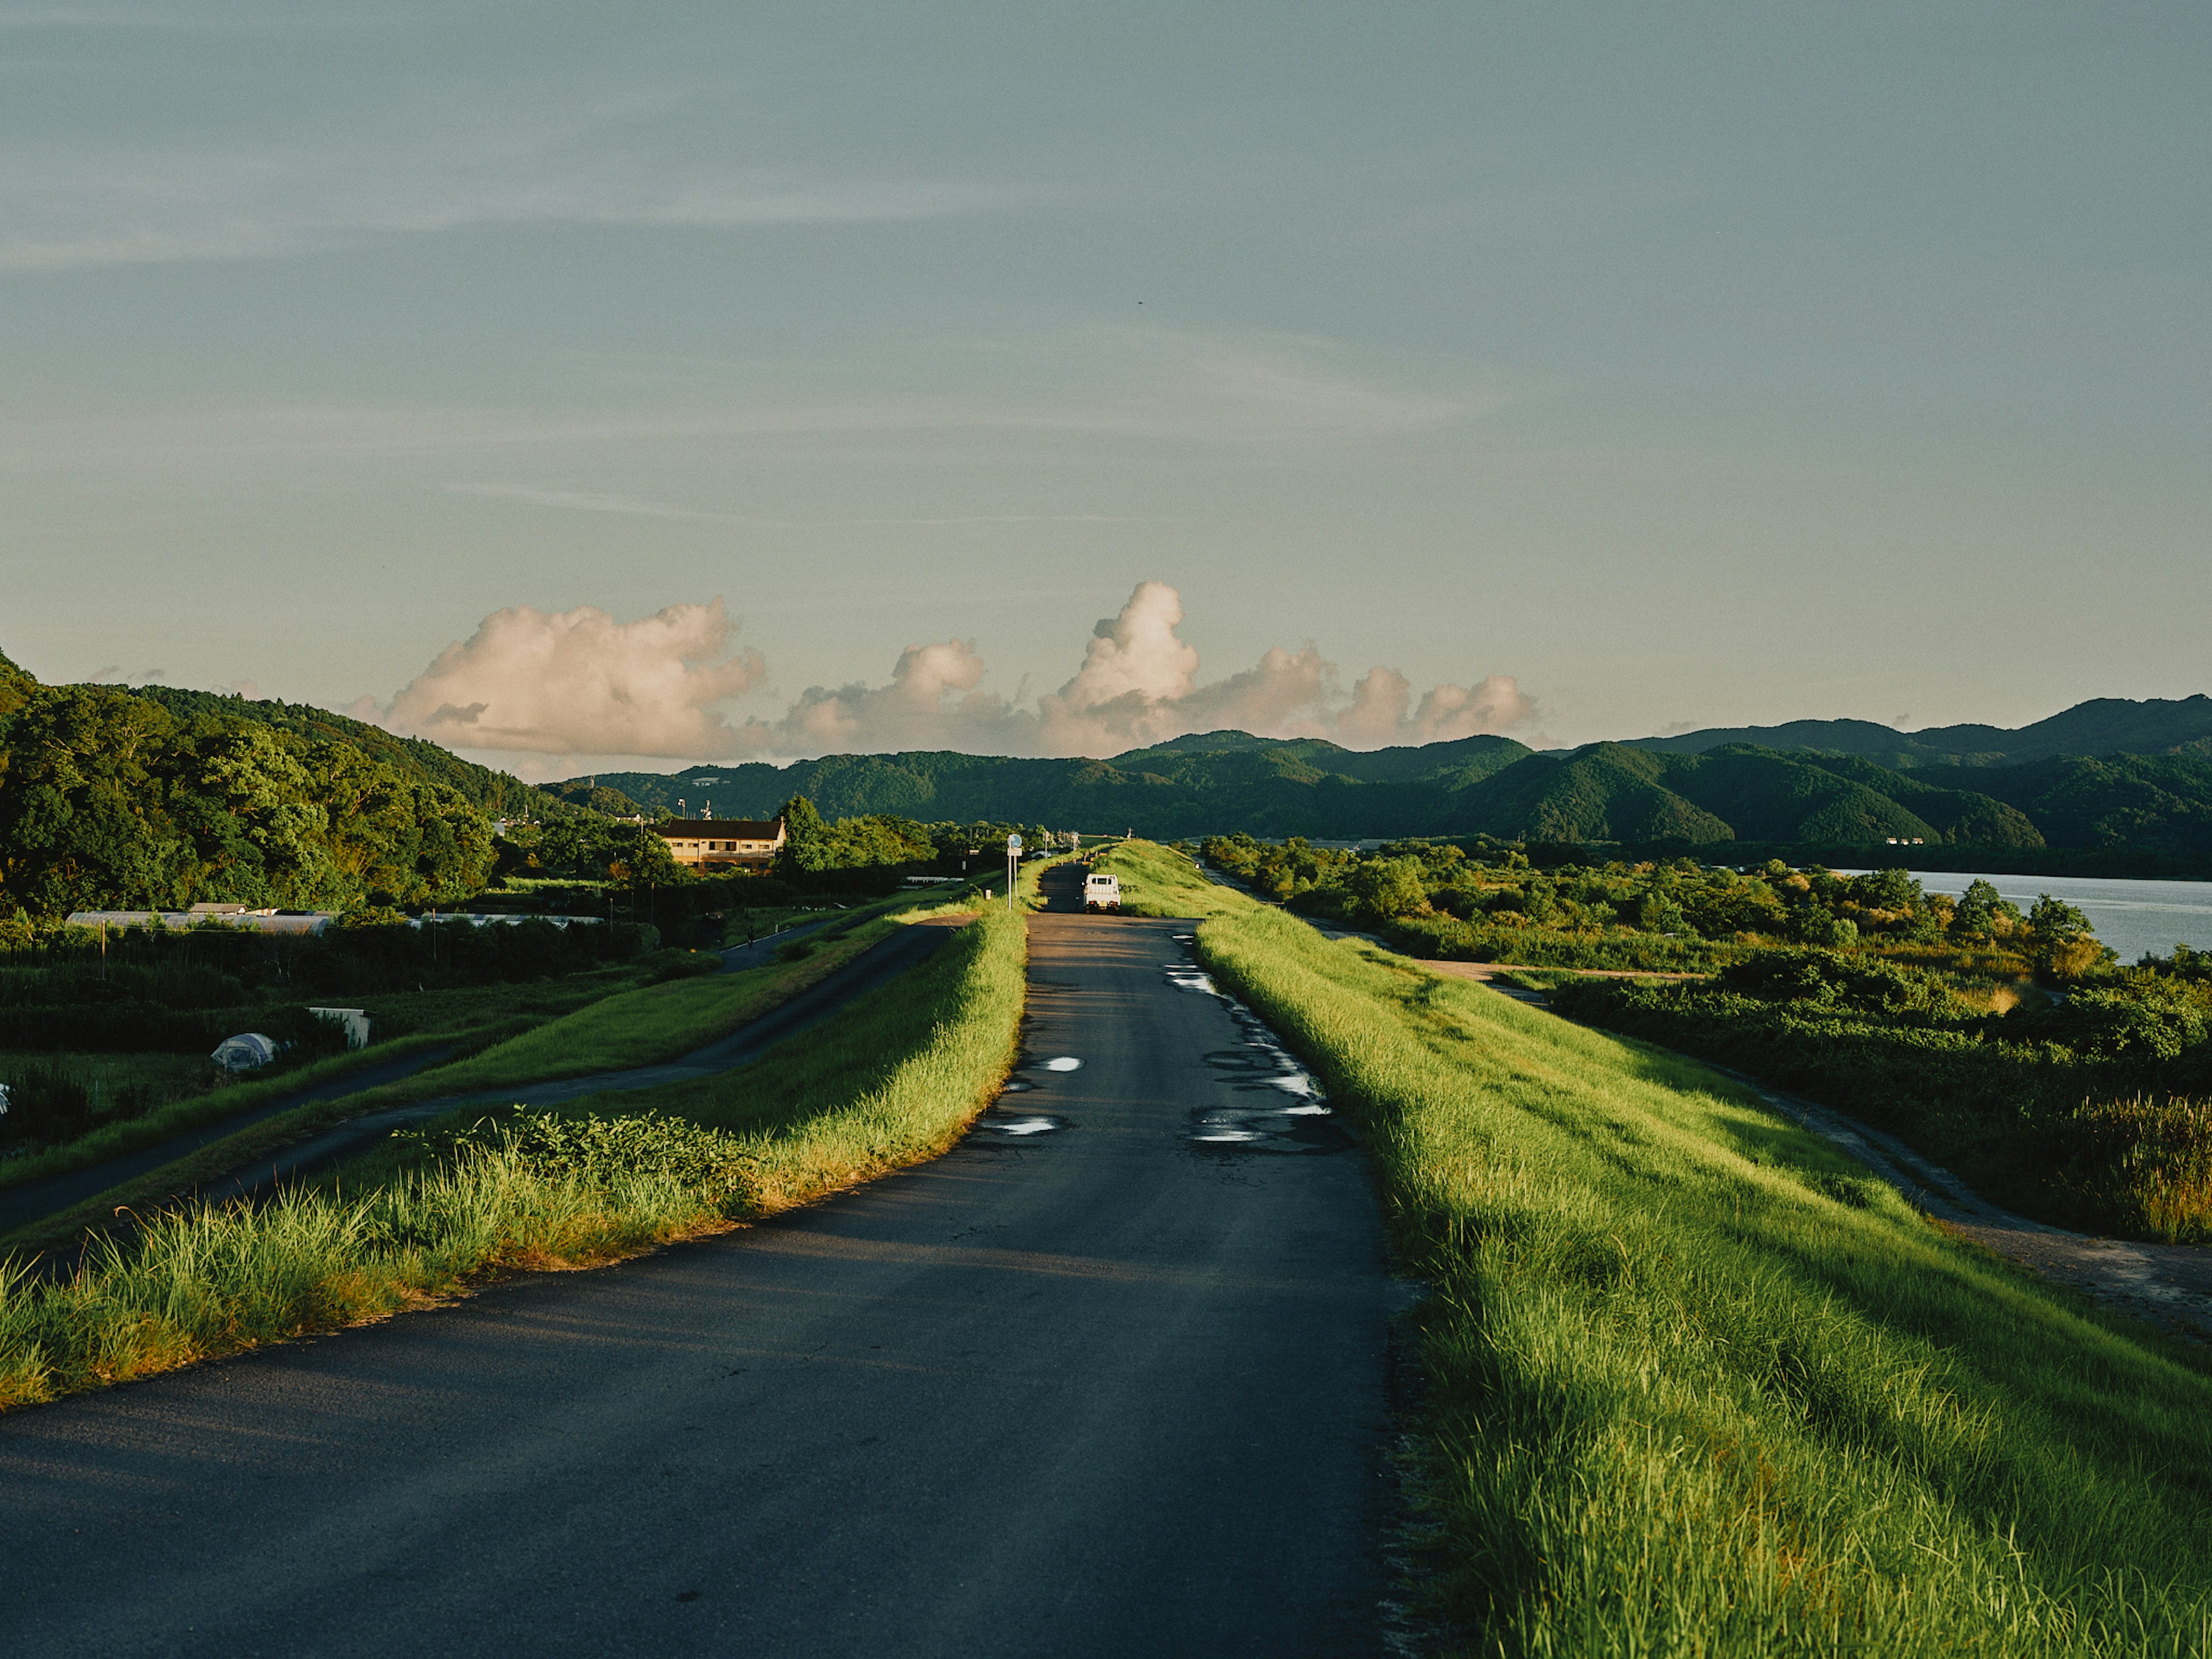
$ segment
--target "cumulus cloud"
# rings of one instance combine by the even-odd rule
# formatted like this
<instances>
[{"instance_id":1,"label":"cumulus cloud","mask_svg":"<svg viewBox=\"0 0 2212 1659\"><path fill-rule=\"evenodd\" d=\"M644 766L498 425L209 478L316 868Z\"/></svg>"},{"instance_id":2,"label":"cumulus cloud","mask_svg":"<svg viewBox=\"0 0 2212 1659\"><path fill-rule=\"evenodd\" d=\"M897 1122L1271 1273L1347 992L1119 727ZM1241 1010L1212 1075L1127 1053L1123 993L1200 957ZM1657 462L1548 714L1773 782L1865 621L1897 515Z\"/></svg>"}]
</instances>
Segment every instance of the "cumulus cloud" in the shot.
<instances>
[{"instance_id":1,"label":"cumulus cloud","mask_svg":"<svg viewBox=\"0 0 2212 1659\"><path fill-rule=\"evenodd\" d=\"M734 720L725 705L765 682L765 665L757 653L731 653L734 629L720 603L676 606L628 624L592 607L553 615L520 607L495 613L384 706L368 700L356 711L398 729L462 748L599 757L638 756L691 759L771 758L927 748L1018 755L1106 757L1194 732L1234 728L1264 736L1327 738L1356 749L1435 742L1525 726L1535 707L1507 675L1435 686L1417 696L1403 672L1377 665L1345 692L1340 671L1314 644L1269 649L1252 668L1202 683L1198 651L1179 635L1185 612L1177 590L1161 581L1144 581L1116 615L1098 622L1073 677L1030 704L982 688L988 668L975 641L956 638L906 647L885 685L810 686L775 717Z\"/></svg>"},{"instance_id":2,"label":"cumulus cloud","mask_svg":"<svg viewBox=\"0 0 2212 1659\"><path fill-rule=\"evenodd\" d=\"M719 599L705 605L676 605L629 623L589 605L558 614L516 606L488 616L468 640L453 644L385 706L369 700L352 711L398 731L457 747L568 754L586 752L679 758L717 757L739 752L739 741L718 705L755 687L766 673L757 652L732 653L733 628Z\"/></svg>"}]
</instances>

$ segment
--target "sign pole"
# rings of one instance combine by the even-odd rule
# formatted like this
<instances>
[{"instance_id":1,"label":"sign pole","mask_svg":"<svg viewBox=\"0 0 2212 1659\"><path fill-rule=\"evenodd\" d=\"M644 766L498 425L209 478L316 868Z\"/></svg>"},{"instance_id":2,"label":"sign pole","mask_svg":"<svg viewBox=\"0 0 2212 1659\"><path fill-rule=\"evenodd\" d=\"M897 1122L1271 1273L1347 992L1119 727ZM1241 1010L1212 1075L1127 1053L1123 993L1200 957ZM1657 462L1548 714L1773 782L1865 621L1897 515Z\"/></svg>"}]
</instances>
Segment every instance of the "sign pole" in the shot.
<instances>
[{"instance_id":1,"label":"sign pole","mask_svg":"<svg viewBox=\"0 0 2212 1659\"><path fill-rule=\"evenodd\" d=\"M1010 833L1007 838L1007 906L1010 915L1014 911L1014 891L1019 856L1023 845L1019 833Z\"/></svg>"}]
</instances>

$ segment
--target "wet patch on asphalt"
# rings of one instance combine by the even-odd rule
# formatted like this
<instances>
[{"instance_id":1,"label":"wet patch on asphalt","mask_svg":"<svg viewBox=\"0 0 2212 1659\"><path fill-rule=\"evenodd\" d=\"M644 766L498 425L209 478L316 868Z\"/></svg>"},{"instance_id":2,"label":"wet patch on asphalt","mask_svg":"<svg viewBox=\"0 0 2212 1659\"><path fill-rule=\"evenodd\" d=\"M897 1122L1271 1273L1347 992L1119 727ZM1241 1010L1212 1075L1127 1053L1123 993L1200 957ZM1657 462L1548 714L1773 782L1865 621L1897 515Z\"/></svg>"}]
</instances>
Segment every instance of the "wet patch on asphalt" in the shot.
<instances>
[{"instance_id":1,"label":"wet patch on asphalt","mask_svg":"<svg viewBox=\"0 0 2212 1659\"><path fill-rule=\"evenodd\" d=\"M1025 1112L994 1106L980 1116L973 1126L973 1133L994 1139L1018 1142L1072 1127L1069 1119L1056 1115Z\"/></svg>"},{"instance_id":2,"label":"wet patch on asphalt","mask_svg":"<svg viewBox=\"0 0 2212 1659\"><path fill-rule=\"evenodd\" d=\"M1060 1115L1024 1109L1006 1098L1038 1091L1041 1082L1036 1073L1064 1074L1080 1069L1084 1062L1076 1056L1063 1055L1038 1059L1025 1053L1012 1074L1001 1086L1000 1097L972 1123L970 1134L982 1141L1017 1145L1073 1127L1072 1120Z\"/></svg>"},{"instance_id":3,"label":"wet patch on asphalt","mask_svg":"<svg viewBox=\"0 0 2212 1659\"><path fill-rule=\"evenodd\" d=\"M1171 985L1218 999L1236 1023L1242 1040L1237 1048L1213 1051L1202 1057L1224 1092L1222 1097L1192 1109L1185 1135L1194 1152L1220 1157L1252 1153L1335 1154L1356 1144L1337 1120L1320 1082L1304 1068L1255 1014L1219 988L1193 960L1162 964Z\"/></svg>"}]
</instances>

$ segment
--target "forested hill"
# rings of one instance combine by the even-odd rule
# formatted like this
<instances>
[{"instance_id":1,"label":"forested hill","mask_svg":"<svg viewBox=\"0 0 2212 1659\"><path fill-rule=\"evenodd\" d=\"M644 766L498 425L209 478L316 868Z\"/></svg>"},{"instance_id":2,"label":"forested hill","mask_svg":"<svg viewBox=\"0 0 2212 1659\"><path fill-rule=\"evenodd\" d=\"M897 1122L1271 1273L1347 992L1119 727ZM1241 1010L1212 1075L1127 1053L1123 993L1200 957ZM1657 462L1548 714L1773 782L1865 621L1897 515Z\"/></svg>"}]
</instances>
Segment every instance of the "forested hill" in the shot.
<instances>
[{"instance_id":1,"label":"forested hill","mask_svg":"<svg viewBox=\"0 0 2212 1659\"><path fill-rule=\"evenodd\" d=\"M491 825L484 811L419 757L357 740L350 723L291 725L257 715L272 706L185 694L150 697L115 686L46 686L0 657L0 931L86 908L176 908L203 901L347 911L382 904L447 902L480 890L495 861Z\"/></svg>"},{"instance_id":2,"label":"forested hill","mask_svg":"<svg viewBox=\"0 0 2212 1659\"><path fill-rule=\"evenodd\" d=\"M891 813L931 821L1012 821L1168 837L1238 828L1257 836L1300 834L1354 838L1441 824L1451 813L1454 792L1533 753L1510 738L1480 737L1419 748L1353 752L1321 740L1264 740L1240 732L1184 738L1110 759L1018 759L939 751L830 757L786 765L699 766L675 775L624 771L574 781L614 790L648 808L736 817L769 817L795 793L807 795L827 818Z\"/></svg>"},{"instance_id":3,"label":"forested hill","mask_svg":"<svg viewBox=\"0 0 2212 1659\"><path fill-rule=\"evenodd\" d=\"M581 816L592 810L587 803L572 803L507 774L471 763L426 739L401 737L369 724L315 707L155 685L136 688L133 694L158 703L183 720L201 716L255 721L313 740L346 743L404 775L447 787L494 817L545 819Z\"/></svg>"},{"instance_id":4,"label":"forested hill","mask_svg":"<svg viewBox=\"0 0 2212 1659\"><path fill-rule=\"evenodd\" d=\"M2021 728L2008 729L1984 725L1961 725L1905 732L1871 722L1849 720L1796 721L1775 726L1708 729L1679 735L1635 739L1632 746L1662 753L1693 755L1737 744L1863 757L1897 768L1938 766L1992 767L2072 757L2191 755L2212 758L2212 697L2201 694L2178 700L2093 699Z\"/></svg>"},{"instance_id":5,"label":"forested hill","mask_svg":"<svg viewBox=\"0 0 2212 1659\"><path fill-rule=\"evenodd\" d=\"M647 807L736 817L768 817L793 794L806 794L830 818L885 812L935 820L1013 820L1164 837L1235 831L1338 839L1484 833L1508 839L1595 842L1752 841L1828 846L1958 842L2000 848L2118 848L2186 858L2212 855L2212 757L2189 753L2048 760L1938 773L1882 766L1861 757L1729 744L1699 754L1655 753L1639 745L1600 743L1565 755L1540 754L1498 737L1360 754L1315 740L1276 741L1231 732L1192 737L1105 759L1028 760L936 752L831 757L785 766L696 767L679 774L607 773L564 787L613 791Z\"/></svg>"}]
</instances>

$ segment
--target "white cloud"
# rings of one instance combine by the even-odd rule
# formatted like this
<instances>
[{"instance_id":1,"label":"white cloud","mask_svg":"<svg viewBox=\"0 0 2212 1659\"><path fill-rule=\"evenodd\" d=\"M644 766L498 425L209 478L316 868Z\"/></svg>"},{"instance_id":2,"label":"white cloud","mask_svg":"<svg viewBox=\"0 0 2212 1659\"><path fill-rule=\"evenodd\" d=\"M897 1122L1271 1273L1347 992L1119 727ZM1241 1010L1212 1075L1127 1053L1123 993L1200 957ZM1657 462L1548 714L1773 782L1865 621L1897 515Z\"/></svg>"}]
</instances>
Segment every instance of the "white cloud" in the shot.
<instances>
[{"instance_id":1,"label":"white cloud","mask_svg":"<svg viewBox=\"0 0 2212 1659\"><path fill-rule=\"evenodd\" d=\"M1030 706L981 688L988 668L973 640L953 639L907 647L885 685L811 686L775 718L733 721L726 705L763 684L766 666L757 653L731 655L733 629L720 602L677 606L626 624L591 606L552 615L519 606L489 617L470 640L453 645L386 706L365 698L354 712L399 730L472 750L587 757L598 766L620 756L702 760L937 749L1015 755L1109 756L1194 732L1234 728L1265 736L1328 738L1353 749L1432 742L1526 726L1536 712L1511 678L1490 674L1470 688L1441 684L1416 698L1402 672L1376 666L1345 695L1338 669L1313 645L1269 649L1253 668L1202 684L1198 652L1178 635L1184 607L1173 586L1142 581L1118 614L1098 623L1074 675Z\"/></svg>"},{"instance_id":2,"label":"white cloud","mask_svg":"<svg viewBox=\"0 0 2212 1659\"><path fill-rule=\"evenodd\" d=\"M705 605L678 605L629 623L589 605L558 614L516 606L488 616L469 640L449 646L424 672L380 708L367 698L353 712L398 731L469 749L696 758L738 753L738 738L717 706L756 686L766 672L757 652L732 654L733 629L719 599Z\"/></svg>"}]
</instances>

